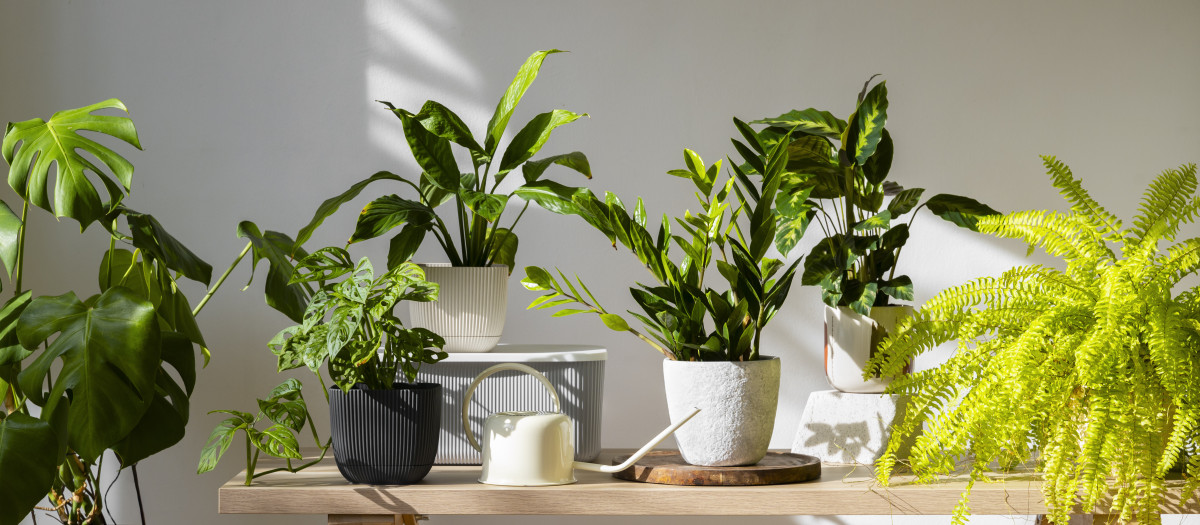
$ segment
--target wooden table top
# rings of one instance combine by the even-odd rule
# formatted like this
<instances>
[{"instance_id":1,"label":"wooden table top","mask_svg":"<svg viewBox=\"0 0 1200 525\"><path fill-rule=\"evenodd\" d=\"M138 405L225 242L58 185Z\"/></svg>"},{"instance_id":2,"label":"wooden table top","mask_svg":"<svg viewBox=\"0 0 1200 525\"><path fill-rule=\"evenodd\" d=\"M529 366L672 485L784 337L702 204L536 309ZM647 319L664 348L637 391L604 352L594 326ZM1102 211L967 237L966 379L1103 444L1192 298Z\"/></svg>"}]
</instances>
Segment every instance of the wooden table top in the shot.
<instances>
[{"instance_id":1,"label":"wooden table top","mask_svg":"<svg viewBox=\"0 0 1200 525\"><path fill-rule=\"evenodd\" d=\"M251 486L244 486L244 471L219 488L219 512L227 514L344 514L367 515L402 514L448 515L950 515L965 486L964 477L951 477L930 485L915 484L910 477L898 476L885 488L873 478L873 468L824 465L820 479L797 484L745 487L679 486L648 484L614 479L612 475L576 470L577 484L546 487L509 487L478 484L478 466L436 466L421 483L405 486L350 485L339 473L331 457L299 474L280 472L257 478ZM972 514L1028 515L1045 513L1039 482L1036 473L999 474L991 483L976 483L969 500ZM1168 481L1169 493L1161 508L1164 514L1200 514L1200 503L1179 504L1182 481ZM629 450L605 450L599 461L609 463L613 456Z\"/></svg>"}]
</instances>

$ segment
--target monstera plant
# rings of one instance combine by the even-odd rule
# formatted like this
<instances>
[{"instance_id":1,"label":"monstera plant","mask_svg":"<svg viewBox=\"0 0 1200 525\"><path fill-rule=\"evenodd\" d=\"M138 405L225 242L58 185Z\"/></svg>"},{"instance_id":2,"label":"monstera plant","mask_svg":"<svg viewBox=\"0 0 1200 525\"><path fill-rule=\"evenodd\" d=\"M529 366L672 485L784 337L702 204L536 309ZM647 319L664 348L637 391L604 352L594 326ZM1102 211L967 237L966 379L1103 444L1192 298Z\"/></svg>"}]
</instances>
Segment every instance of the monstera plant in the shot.
<instances>
[{"instance_id":1,"label":"monstera plant","mask_svg":"<svg viewBox=\"0 0 1200 525\"><path fill-rule=\"evenodd\" d=\"M97 139L108 137L141 149L135 126L128 117L96 113L108 110L126 111L120 100L111 100L54 114L48 121L37 119L8 124L3 141L3 159L9 164L8 181L21 203L20 215L0 204L0 258L11 283L11 296L0 310L0 525L17 524L39 501L48 500L46 510L63 523L105 523L103 494L99 485L100 471L131 468L136 482L136 463L177 443L183 437L189 414L189 398L195 385L197 352L208 362L210 354L194 317L229 274L227 270L194 308L182 293L177 278L209 284L213 268L173 237L153 216L128 208L123 202L132 184L133 164ZM96 222L108 233L108 248L99 259L97 292L37 297L23 286L29 259L26 250L30 211L34 207L77 221L83 233ZM105 464L104 452L111 451L119 464ZM277 292L271 302L283 303Z\"/></svg>"}]
</instances>

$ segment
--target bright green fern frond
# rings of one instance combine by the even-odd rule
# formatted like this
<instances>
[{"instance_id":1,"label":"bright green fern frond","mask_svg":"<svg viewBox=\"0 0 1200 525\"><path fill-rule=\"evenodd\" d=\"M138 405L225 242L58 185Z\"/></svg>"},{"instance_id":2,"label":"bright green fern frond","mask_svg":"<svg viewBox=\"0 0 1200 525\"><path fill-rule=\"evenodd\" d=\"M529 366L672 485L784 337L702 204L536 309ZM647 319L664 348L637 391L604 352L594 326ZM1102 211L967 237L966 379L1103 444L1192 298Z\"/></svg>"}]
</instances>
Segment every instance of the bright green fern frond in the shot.
<instances>
[{"instance_id":1,"label":"bright green fern frond","mask_svg":"<svg viewBox=\"0 0 1200 525\"><path fill-rule=\"evenodd\" d=\"M1115 242L1120 241L1122 237L1122 223L1117 217L1109 212L1093 199L1083 187L1081 182L1074 177L1069 167L1059 161L1053 156L1042 156L1043 163L1053 182L1054 186L1060 190L1060 194L1070 202L1072 210L1088 219L1095 229L1102 233L1105 238Z\"/></svg>"},{"instance_id":2,"label":"bright green fern frond","mask_svg":"<svg viewBox=\"0 0 1200 525\"><path fill-rule=\"evenodd\" d=\"M1152 250L1159 240L1173 241L1181 222L1193 220L1200 202L1194 197L1197 189L1196 164L1190 164L1171 170L1166 170L1152 181L1140 205L1131 230L1131 244L1145 250Z\"/></svg>"},{"instance_id":3,"label":"bright green fern frond","mask_svg":"<svg viewBox=\"0 0 1200 525\"><path fill-rule=\"evenodd\" d=\"M980 230L1039 246L1066 263L1062 269L1033 266L1016 267L998 277L985 277L942 291L897 327L867 367L896 377L913 357L954 339L957 351L942 366L897 377L888 389L910 399L904 418L894 428L877 477L886 481L895 467L908 464L919 481L931 481L967 463L972 482L984 479L990 470L1035 458L1044 477L1043 494L1052 520L1063 523L1075 506L1143 521L1153 516L1167 488L1166 473L1185 455L1184 494L1200 489L1200 287L1179 290L1182 279L1200 271L1200 236L1163 249L1159 246L1199 219L1200 203L1194 165L1166 172L1152 184L1129 231L1122 231L1120 221L1093 201L1067 167L1048 156L1045 163L1056 185L1071 204L1071 213L1033 211L980 219ZM902 444L915 438L909 457L899 456ZM965 493L955 519L962 519L968 505Z\"/></svg>"}]
</instances>

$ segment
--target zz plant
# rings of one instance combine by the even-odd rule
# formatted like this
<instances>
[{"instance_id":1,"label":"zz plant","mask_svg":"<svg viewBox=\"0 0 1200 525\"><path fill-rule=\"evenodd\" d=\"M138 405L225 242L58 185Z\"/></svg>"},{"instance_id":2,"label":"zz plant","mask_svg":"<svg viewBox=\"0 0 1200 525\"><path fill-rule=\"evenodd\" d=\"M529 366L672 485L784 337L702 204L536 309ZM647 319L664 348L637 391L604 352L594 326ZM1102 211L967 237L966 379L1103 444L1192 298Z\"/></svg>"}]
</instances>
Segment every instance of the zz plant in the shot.
<instances>
[{"instance_id":1,"label":"zz plant","mask_svg":"<svg viewBox=\"0 0 1200 525\"><path fill-rule=\"evenodd\" d=\"M1131 224L1124 223L1094 200L1067 167L1051 156L1043 159L1054 185L1070 203L1070 212L1026 211L978 219L979 231L1025 242L1063 260L1063 268L1029 265L1011 269L999 277L985 277L941 292L900 325L868 364L869 370L897 377L889 392L913 396L878 466L884 484L903 460L896 454L903 441L917 435L908 463L922 481L950 472L960 460L970 464L971 484L984 478L994 465L1007 466L1034 460L1046 479L1042 489L1054 523L1066 523L1077 497L1088 512L1111 492L1114 496L1106 513L1119 514L1122 520L1155 521L1168 472L1182 463L1185 497L1194 497L1200 485L1200 456L1183 454L1200 446L1200 289L1183 281L1200 269L1200 237L1176 241L1183 227L1193 225L1200 210L1195 164L1164 172L1151 183ZM902 368L915 356L951 340L958 340L958 351L940 367L901 377ZM966 493L955 512L960 523L968 509Z\"/></svg>"},{"instance_id":2,"label":"zz plant","mask_svg":"<svg viewBox=\"0 0 1200 525\"><path fill-rule=\"evenodd\" d=\"M400 121L408 146L421 171L416 180L385 171L378 172L321 204L311 221L297 234L295 246L303 245L322 222L376 181L387 180L406 185L414 196L385 195L367 204L359 216L350 243L376 238L400 226L400 231L391 237L388 258L389 268L410 259L429 233L433 235L453 266L483 267L497 263L513 268L519 240L514 231L530 202L551 201L570 208L570 196L580 189L541 179L550 165L566 166L590 179L592 175L587 157L579 151L534 159L555 129L587 115L558 109L536 115L517 132L502 152L498 147L520 100L536 78L546 57L561 50L537 51L526 60L499 101L481 139L477 139L459 116L439 102L429 100L415 113L381 101ZM505 227L501 227L502 216L514 198L526 201L519 214ZM519 167L524 182L508 193L498 191L501 184ZM470 168L459 167L451 145L465 149L470 159ZM457 230L453 231L437 210L449 208Z\"/></svg>"},{"instance_id":3,"label":"zz plant","mask_svg":"<svg viewBox=\"0 0 1200 525\"><path fill-rule=\"evenodd\" d=\"M673 170L668 174L691 179L701 208L699 213L686 212L673 220L664 215L653 236L647 228L646 210L640 197L632 213L610 192L602 203L588 192L575 195L572 204L615 245L620 242L650 271L655 283L630 287L630 294L642 311L628 313L643 324L645 332L633 328L621 315L606 310L576 276L577 287L559 270L560 280L542 267L527 267L523 285L529 290L546 292L531 303L530 308L546 309L573 304L552 314L558 316L586 313L596 313L609 329L631 332L669 359L691 361L746 361L759 359L761 332L785 301L799 261L790 265L767 255L776 236L777 218L774 206L788 163L787 140L779 140L769 149L754 139L755 152L748 153L748 164L757 168L737 168L737 175L721 180L721 160L708 167L691 149L684 152L685 169ZM714 266L728 287L722 291L713 287L707 271ZM672 221L683 232L673 233Z\"/></svg>"},{"instance_id":4,"label":"zz plant","mask_svg":"<svg viewBox=\"0 0 1200 525\"><path fill-rule=\"evenodd\" d=\"M438 362L449 355L440 349L446 344L440 336L424 328L406 328L393 311L403 301L431 302L437 299L438 284L425 281L423 269L407 260L377 277L367 257L353 263L348 252L342 248L330 247L316 251L297 263L289 284L317 283L319 287L307 307L301 324L283 329L268 344L278 359L278 372L306 367L319 379L328 402L328 393L320 367L327 364L331 381L345 392L360 383L373 390L391 389L399 372L411 383L415 382L421 364ZM301 381L290 379L274 389L267 399L258 399L258 415L232 410L216 410L231 415L214 429L201 455L198 474L214 469L240 430L245 435L247 476L244 483L249 486L255 478L277 471L297 472L321 461L330 448L331 440L321 441L301 392ZM294 466L292 461L302 459L296 435L308 424L314 441L320 449L320 458ZM261 453L286 460L286 466L259 472L254 471ZM259 423L271 425L264 429L258 429Z\"/></svg>"},{"instance_id":5,"label":"zz plant","mask_svg":"<svg viewBox=\"0 0 1200 525\"><path fill-rule=\"evenodd\" d=\"M868 315L872 306L888 306L891 300L913 300L913 283L908 275L895 275L896 265L918 211L924 206L939 217L973 231L979 217L999 213L970 198L940 193L922 202L923 188L904 188L888 179L893 157L893 141L886 127L888 106L886 82L870 85L873 76L863 86L854 112L845 121L828 112L815 109L794 110L774 118L753 122L768 126L760 132L760 140L773 141L788 135L789 162L787 168L792 173L781 185L780 193L790 202L807 202L807 207L782 204L777 208L781 216L776 243L784 254L794 245L809 223L815 220L825 236L806 256L801 284L819 286L826 305L848 307L863 315ZM753 154L745 144L733 141L743 155ZM912 217L905 222L902 216L912 213ZM753 132L742 132L751 139ZM885 196L892 196L884 207Z\"/></svg>"}]
</instances>

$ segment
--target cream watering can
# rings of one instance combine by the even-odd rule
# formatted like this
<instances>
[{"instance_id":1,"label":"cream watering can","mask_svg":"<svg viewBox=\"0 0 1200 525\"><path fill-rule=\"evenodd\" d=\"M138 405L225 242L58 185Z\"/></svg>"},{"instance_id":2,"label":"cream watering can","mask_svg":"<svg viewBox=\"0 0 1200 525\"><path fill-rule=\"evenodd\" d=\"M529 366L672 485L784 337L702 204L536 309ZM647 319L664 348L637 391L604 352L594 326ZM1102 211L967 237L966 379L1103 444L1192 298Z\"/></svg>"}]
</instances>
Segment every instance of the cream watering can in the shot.
<instances>
[{"instance_id":1,"label":"cream watering can","mask_svg":"<svg viewBox=\"0 0 1200 525\"><path fill-rule=\"evenodd\" d=\"M468 387L463 404L462 421L469 444L482 453L482 473L479 481L486 484L516 486L537 486L570 484L576 482L572 469L611 473L627 469L700 411L698 407L684 418L667 428L620 465L604 465L574 461L574 445L571 420L561 412L560 402L554 386L538 371L526 365L515 363L504 363L490 367L479 374ZM471 429L468 413L472 396L482 380L495 373L514 369L532 375L544 385L552 396L555 412L502 412L489 415L483 425L483 442L481 446Z\"/></svg>"}]
</instances>

